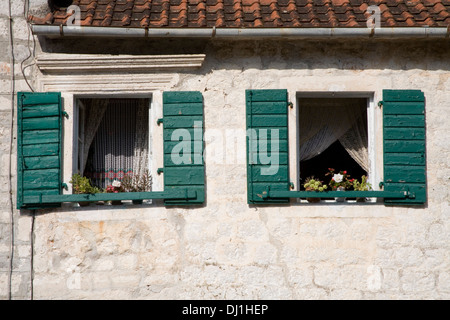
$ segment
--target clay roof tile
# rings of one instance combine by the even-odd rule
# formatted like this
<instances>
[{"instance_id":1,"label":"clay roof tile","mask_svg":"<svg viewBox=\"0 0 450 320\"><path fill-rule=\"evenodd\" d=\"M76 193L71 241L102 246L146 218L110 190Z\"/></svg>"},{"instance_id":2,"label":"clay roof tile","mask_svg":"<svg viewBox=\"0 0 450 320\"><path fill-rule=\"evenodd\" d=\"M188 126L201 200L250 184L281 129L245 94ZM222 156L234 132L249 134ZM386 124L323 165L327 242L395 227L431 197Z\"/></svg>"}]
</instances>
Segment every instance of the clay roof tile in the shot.
<instances>
[{"instance_id":1,"label":"clay roof tile","mask_svg":"<svg viewBox=\"0 0 450 320\"><path fill-rule=\"evenodd\" d=\"M367 11L369 6L374 5L380 7L382 27L391 27L408 26L415 27L427 25L446 27L450 22L450 0L74 0L73 4L79 6L81 13L81 25L103 26L170 27L202 27L206 26L229 27L366 27L366 22L369 15ZM30 16L29 20L35 24L65 24L71 14L63 8L54 11L42 18Z\"/></svg>"}]
</instances>

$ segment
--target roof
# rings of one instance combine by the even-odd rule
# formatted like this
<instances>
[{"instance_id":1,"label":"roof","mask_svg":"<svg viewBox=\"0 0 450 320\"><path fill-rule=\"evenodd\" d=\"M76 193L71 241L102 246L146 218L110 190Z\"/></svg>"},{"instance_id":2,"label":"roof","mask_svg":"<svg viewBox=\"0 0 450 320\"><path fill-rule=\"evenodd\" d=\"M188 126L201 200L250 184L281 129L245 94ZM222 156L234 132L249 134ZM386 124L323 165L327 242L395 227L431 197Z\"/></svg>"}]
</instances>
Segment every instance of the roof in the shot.
<instances>
[{"instance_id":1,"label":"roof","mask_svg":"<svg viewBox=\"0 0 450 320\"><path fill-rule=\"evenodd\" d=\"M277 28L294 28L298 27L313 28L366 28L369 15L367 10L370 5L375 5L379 7L381 15L381 27L450 27L450 0L306 0L74 0L73 5L79 6L81 13L81 26L87 26L152 28L156 27L185 28L213 27L222 28L254 28L258 27ZM30 17L33 24L66 25L69 15L66 8L56 9L44 18Z\"/></svg>"}]
</instances>

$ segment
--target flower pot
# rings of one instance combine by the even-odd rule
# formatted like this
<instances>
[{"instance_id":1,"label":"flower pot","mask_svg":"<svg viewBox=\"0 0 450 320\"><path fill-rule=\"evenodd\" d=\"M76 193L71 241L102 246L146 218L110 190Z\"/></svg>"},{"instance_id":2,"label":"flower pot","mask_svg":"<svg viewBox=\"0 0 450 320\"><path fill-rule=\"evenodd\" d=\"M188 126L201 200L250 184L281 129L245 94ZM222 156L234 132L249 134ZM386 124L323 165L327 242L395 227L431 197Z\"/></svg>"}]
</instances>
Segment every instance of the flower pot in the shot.
<instances>
[{"instance_id":1,"label":"flower pot","mask_svg":"<svg viewBox=\"0 0 450 320\"><path fill-rule=\"evenodd\" d=\"M335 197L335 201L338 202L344 202L345 200L345 198L343 197ZM339 187L335 190L338 191L345 191L345 188L343 187Z\"/></svg>"},{"instance_id":2,"label":"flower pot","mask_svg":"<svg viewBox=\"0 0 450 320\"><path fill-rule=\"evenodd\" d=\"M364 197L358 197L357 199L356 197L356 202L366 202L366 198Z\"/></svg>"},{"instance_id":3,"label":"flower pot","mask_svg":"<svg viewBox=\"0 0 450 320\"><path fill-rule=\"evenodd\" d=\"M111 204L114 205L121 205L122 203L122 201L120 200L115 200L111 201Z\"/></svg>"},{"instance_id":4,"label":"flower pot","mask_svg":"<svg viewBox=\"0 0 450 320\"><path fill-rule=\"evenodd\" d=\"M78 202L79 206L82 207L89 206L90 204L90 202L86 201L82 201L84 202Z\"/></svg>"},{"instance_id":5,"label":"flower pot","mask_svg":"<svg viewBox=\"0 0 450 320\"><path fill-rule=\"evenodd\" d=\"M143 203L143 202L142 198L141 200L132 200L132 203L136 205L139 205Z\"/></svg>"},{"instance_id":6,"label":"flower pot","mask_svg":"<svg viewBox=\"0 0 450 320\"><path fill-rule=\"evenodd\" d=\"M306 198L307 201L311 203L316 203L320 202L321 199L319 198Z\"/></svg>"}]
</instances>

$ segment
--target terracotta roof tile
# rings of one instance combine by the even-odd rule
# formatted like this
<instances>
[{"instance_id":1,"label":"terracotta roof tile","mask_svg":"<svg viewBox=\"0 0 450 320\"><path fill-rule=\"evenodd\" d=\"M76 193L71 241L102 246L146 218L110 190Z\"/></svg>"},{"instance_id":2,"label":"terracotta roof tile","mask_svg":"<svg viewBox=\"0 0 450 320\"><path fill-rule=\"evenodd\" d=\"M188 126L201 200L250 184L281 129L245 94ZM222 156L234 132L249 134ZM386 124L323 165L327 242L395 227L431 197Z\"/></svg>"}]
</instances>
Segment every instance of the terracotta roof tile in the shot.
<instances>
[{"instance_id":1,"label":"terracotta roof tile","mask_svg":"<svg viewBox=\"0 0 450 320\"><path fill-rule=\"evenodd\" d=\"M417 27L423 26L446 27L450 24L450 0L74 0L73 4L79 6L81 13L81 26L154 27L171 27L175 28L190 27L235 27L239 28L264 27L366 27L366 23L369 16L367 9L370 5L377 5L381 12L381 27L402 27L406 26ZM71 14L63 8L54 11L43 17L30 17L33 23L42 24L65 25Z\"/></svg>"}]
</instances>

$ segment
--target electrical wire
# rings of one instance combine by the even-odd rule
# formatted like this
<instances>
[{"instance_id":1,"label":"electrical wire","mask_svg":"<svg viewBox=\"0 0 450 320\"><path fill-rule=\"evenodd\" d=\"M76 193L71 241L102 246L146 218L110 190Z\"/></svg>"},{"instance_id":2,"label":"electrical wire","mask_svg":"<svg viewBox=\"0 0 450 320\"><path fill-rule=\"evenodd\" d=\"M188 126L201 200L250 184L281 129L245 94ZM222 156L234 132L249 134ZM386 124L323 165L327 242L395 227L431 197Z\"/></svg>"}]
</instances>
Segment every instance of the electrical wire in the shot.
<instances>
[{"instance_id":1,"label":"electrical wire","mask_svg":"<svg viewBox=\"0 0 450 320\"><path fill-rule=\"evenodd\" d=\"M32 214L31 228L30 235L31 256L30 259L30 300L34 300L34 250L34 233L35 219L35 215L36 211L34 210L33 209Z\"/></svg>"},{"instance_id":2,"label":"electrical wire","mask_svg":"<svg viewBox=\"0 0 450 320\"><path fill-rule=\"evenodd\" d=\"M14 212L13 208L12 187L12 156L13 140L14 118L15 94L15 70L14 65L15 61L14 54L14 42L12 26L13 25L11 5L11 0L8 0L9 12L9 36L10 40L11 60L11 107L10 130L10 136L8 174L9 172L8 182L8 186L10 210L10 222L11 230L10 251L10 255L8 279L8 299L11 300L12 298L12 275L13 271L14 249L15 236L14 233Z\"/></svg>"},{"instance_id":3,"label":"electrical wire","mask_svg":"<svg viewBox=\"0 0 450 320\"><path fill-rule=\"evenodd\" d=\"M23 14L27 24L27 43L29 54L25 59L21 61L21 71L25 81L32 92L34 92L34 90L28 81L25 71L28 68L34 65L35 63L34 61L30 64L24 67L24 63L32 57L35 57L35 53L36 45L35 37L32 34L31 29L31 25L28 21L29 4L29 0L26 0L24 4L24 10ZM33 41L33 50L30 49L30 34Z\"/></svg>"}]
</instances>

